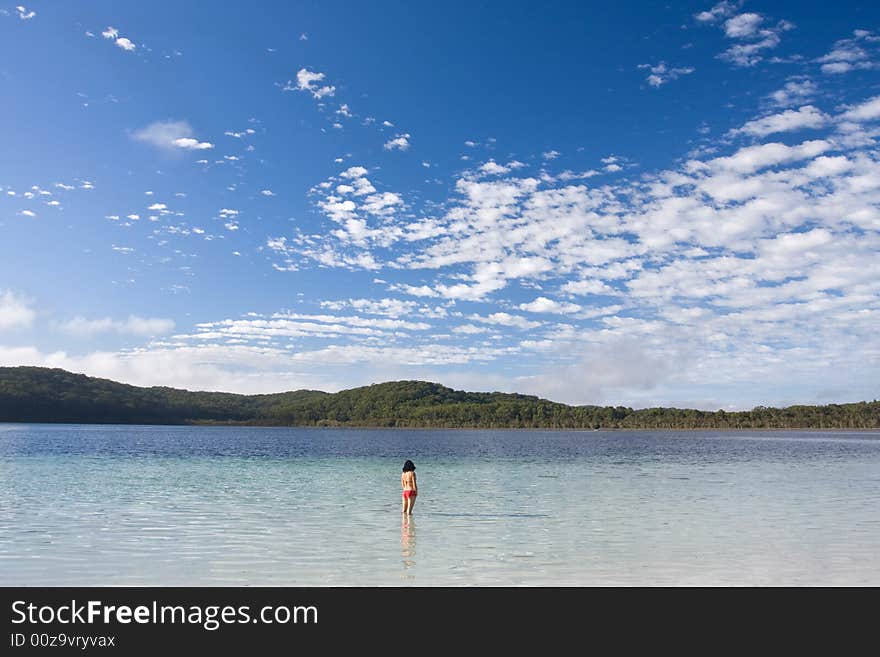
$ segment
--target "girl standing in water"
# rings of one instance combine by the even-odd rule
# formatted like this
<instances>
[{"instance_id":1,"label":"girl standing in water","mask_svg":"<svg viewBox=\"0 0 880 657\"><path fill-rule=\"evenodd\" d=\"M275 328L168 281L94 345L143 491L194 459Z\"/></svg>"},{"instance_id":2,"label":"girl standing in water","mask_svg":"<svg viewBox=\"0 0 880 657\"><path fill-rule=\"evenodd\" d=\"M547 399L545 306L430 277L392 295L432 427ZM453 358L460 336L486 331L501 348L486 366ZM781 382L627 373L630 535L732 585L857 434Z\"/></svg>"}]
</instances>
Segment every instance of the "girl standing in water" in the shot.
<instances>
[{"instance_id":1,"label":"girl standing in water","mask_svg":"<svg viewBox=\"0 0 880 657\"><path fill-rule=\"evenodd\" d=\"M403 506L402 511L404 514L411 515L415 500L418 493L415 471L415 466L411 460L407 460L404 465L401 477L402 493L402 498Z\"/></svg>"}]
</instances>

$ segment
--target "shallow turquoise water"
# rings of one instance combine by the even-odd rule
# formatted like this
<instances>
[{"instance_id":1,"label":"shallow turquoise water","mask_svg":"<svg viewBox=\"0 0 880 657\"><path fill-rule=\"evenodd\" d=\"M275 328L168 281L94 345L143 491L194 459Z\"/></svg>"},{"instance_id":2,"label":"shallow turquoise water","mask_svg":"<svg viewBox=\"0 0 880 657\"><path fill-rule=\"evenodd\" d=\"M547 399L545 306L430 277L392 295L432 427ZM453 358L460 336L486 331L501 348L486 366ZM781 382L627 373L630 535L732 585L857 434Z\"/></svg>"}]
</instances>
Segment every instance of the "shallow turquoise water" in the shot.
<instances>
[{"instance_id":1,"label":"shallow turquoise water","mask_svg":"<svg viewBox=\"0 0 880 657\"><path fill-rule=\"evenodd\" d=\"M880 433L789 432L743 433L336 430L272 428L0 425L0 582L4 585L627 585L880 585ZM416 461L420 492L413 518L401 518L399 472L406 457Z\"/></svg>"}]
</instances>

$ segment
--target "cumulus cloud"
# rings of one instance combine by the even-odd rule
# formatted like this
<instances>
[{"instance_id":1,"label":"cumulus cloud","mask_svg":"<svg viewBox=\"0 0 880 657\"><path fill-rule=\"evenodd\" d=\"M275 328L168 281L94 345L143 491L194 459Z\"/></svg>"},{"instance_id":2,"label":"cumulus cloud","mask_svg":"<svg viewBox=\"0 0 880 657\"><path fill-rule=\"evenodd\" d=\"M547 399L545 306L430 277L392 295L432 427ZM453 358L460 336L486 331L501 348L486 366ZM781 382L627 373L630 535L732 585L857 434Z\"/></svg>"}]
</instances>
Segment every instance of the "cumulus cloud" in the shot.
<instances>
[{"instance_id":1,"label":"cumulus cloud","mask_svg":"<svg viewBox=\"0 0 880 657\"><path fill-rule=\"evenodd\" d=\"M583 403L604 395L670 395L717 371L724 386L746 385L747 380L775 381L794 372L817 379L840 367L868 380L870 358L879 346L872 332L880 315L877 258L880 224L880 171L875 154L880 101L869 96L841 109L823 106L814 82L796 78L760 102L770 109L733 131L750 140L744 145L724 137L666 169L645 171L630 179L599 175L627 162L610 157L584 174L554 171L555 161L538 158L539 174L503 158L479 164L455 176L446 193L427 202L395 185L388 170L345 165L309 192L319 220L295 223L285 235L269 238L260 246L277 270L337 267L356 271L366 286L378 270L379 299L357 298L321 302L321 313L213 321L149 347L150 356L121 352L112 356L114 371L131 374L128 363L200 362L221 382L241 367L264 382L303 363L403 363L410 368L484 362L507 356L530 368L536 363L559 363L559 372L571 371L569 393ZM641 379L635 365L615 380L609 353L632 346L652 371ZM517 382L517 389L552 390L550 366ZM84 327L96 323L112 333L123 320L79 318ZM232 231L240 211L224 207L216 215ZM352 318L397 320L401 323L357 322ZM80 364L86 361L66 355L60 362ZM673 366L678 357L694 369ZM597 368L589 380L584 374L588 366ZM720 26L738 12L715 20Z\"/></svg>"},{"instance_id":2,"label":"cumulus cloud","mask_svg":"<svg viewBox=\"0 0 880 657\"><path fill-rule=\"evenodd\" d=\"M740 128L733 130L730 134L743 134L755 137L762 137L772 134L783 132L788 132L806 129L816 129L824 127L829 122L829 117L823 112L808 104L796 110L787 110L781 113L772 115L749 121Z\"/></svg>"},{"instance_id":3,"label":"cumulus cloud","mask_svg":"<svg viewBox=\"0 0 880 657\"><path fill-rule=\"evenodd\" d=\"M779 107L786 107L798 104L812 99L818 93L818 87L814 81L805 78L789 80L781 89L769 94L768 99L775 105Z\"/></svg>"},{"instance_id":4,"label":"cumulus cloud","mask_svg":"<svg viewBox=\"0 0 880 657\"><path fill-rule=\"evenodd\" d=\"M721 19L732 15L738 10L742 3L728 0L723 0L712 7L711 9L699 12L694 17L698 22L705 23L713 23Z\"/></svg>"},{"instance_id":5,"label":"cumulus cloud","mask_svg":"<svg viewBox=\"0 0 880 657\"><path fill-rule=\"evenodd\" d=\"M173 331L175 324L174 320L159 318L147 318L131 315L123 320L116 320L108 317L97 319L89 319L79 316L67 321L58 323L54 326L60 331L82 337L103 333L114 333L145 337L150 337L164 335Z\"/></svg>"},{"instance_id":6,"label":"cumulus cloud","mask_svg":"<svg viewBox=\"0 0 880 657\"><path fill-rule=\"evenodd\" d=\"M0 331L29 328L33 323L36 316L36 312L33 308L33 304L31 300L15 293L10 290L4 290L0 289Z\"/></svg>"},{"instance_id":7,"label":"cumulus cloud","mask_svg":"<svg viewBox=\"0 0 880 657\"><path fill-rule=\"evenodd\" d=\"M125 37L121 37L115 40L115 45L126 51L132 51L136 49L136 45L129 39Z\"/></svg>"},{"instance_id":8,"label":"cumulus cloud","mask_svg":"<svg viewBox=\"0 0 880 657\"><path fill-rule=\"evenodd\" d=\"M513 327L524 330L531 329L541 326L541 322L529 320L521 316L511 314L504 312L497 312L484 316L477 314L468 315L468 319L486 324Z\"/></svg>"},{"instance_id":9,"label":"cumulus cloud","mask_svg":"<svg viewBox=\"0 0 880 657\"><path fill-rule=\"evenodd\" d=\"M396 150L405 151L409 149L410 145L409 138L410 140L410 134L407 133L403 134L399 134L385 143L383 147L386 150Z\"/></svg>"},{"instance_id":10,"label":"cumulus cloud","mask_svg":"<svg viewBox=\"0 0 880 657\"><path fill-rule=\"evenodd\" d=\"M833 113L808 104L745 122L740 133L758 140L803 129L826 130L815 139L776 141L738 147L723 139L709 155L695 156L672 168L595 186L567 175L535 177L508 169L503 180L490 176L495 167L462 173L448 198L424 212L407 204L383 204L365 167L352 167L315 188L316 203L335 227L317 234L275 238L273 251L293 260L280 266L332 266L356 269L417 272L423 280L385 284L406 296L411 309L435 298L462 305L462 323L444 329L461 340L511 339L511 331L529 330L515 348L565 362L602 363L590 354L621 344L638 344L662 375L640 389L651 391L662 382L665 391L696 386L707 371L723 371L726 391L742 384L743 398L749 398L746 382L781 380L795 370L815 377L821 360L823 378L842 366L853 367L866 376L868 360L850 355L879 348L872 326L880 314L880 273L875 254L880 245L880 166L873 155L880 101L871 97ZM478 301L521 310L565 315L566 324L544 324L505 311L473 313L467 304ZM530 301L505 302L506 289L513 280L528 288L553 289L577 299L564 302L544 293ZM591 390L597 394L638 388L635 382L609 380ZM693 360L694 371L663 367L681 357ZM394 210L371 216L363 199L378 195L377 211ZM830 336L817 345L814 335ZM602 165L619 164L609 156ZM371 190L357 197L358 188Z\"/></svg>"},{"instance_id":11,"label":"cumulus cloud","mask_svg":"<svg viewBox=\"0 0 880 657\"><path fill-rule=\"evenodd\" d=\"M760 14L752 13L744 13L735 16L725 21L724 25L725 35L730 38L742 38L751 37L755 35L764 19Z\"/></svg>"},{"instance_id":12,"label":"cumulus cloud","mask_svg":"<svg viewBox=\"0 0 880 657\"><path fill-rule=\"evenodd\" d=\"M849 108L842 114L840 118L845 121L849 121L861 123L880 119L880 95Z\"/></svg>"},{"instance_id":13,"label":"cumulus cloud","mask_svg":"<svg viewBox=\"0 0 880 657\"><path fill-rule=\"evenodd\" d=\"M480 171L488 175L499 175L507 173L511 170L510 167L497 164L494 160L490 160L480 166Z\"/></svg>"},{"instance_id":14,"label":"cumulus cloud","mask_svg":"<svg viewBox=\"0 0 880 657\"><path fill-rule=\"evenodd\" d=\"M865 30L855 30L852 37L840 40L835 43L831 51L814 61L820 64L822 73L831 75L847 73L856 70L868 70L880 67L880 63L876 60L877 54L877 45L880 41L880 37L875 36L872 32Z\"/></svg>"},{"instance_id":15,"label":"cumulus cloud","mask_svg":"<svg viewBox=\"0 0 880 657\"><path fill-rule=\"evenodd\" d=\"M101 34L104 38L113 42L118 47L125 51L134 51L138 46L128 38L120 35L119 30L111 26L106 28Z\"/></svg>"},{"instance_id":16,"label":"cumulus cloud","mask_svg":"<svg viewBox=\"0 0 880 657\"><path fill-rule=\"evenodd\" d=\"M693 73L695 69L692 67L671 67L666 62L662 61L655 65L647 64L642 64L637 67L640 69L648 69L649 73L645 81L654 88L658 88L664 84L688 74Z\"/></svg>"},{"instance_id":17,"label":"cumulus cloud","mask_svg":"<svg viewBox=\"0 0 880 657\"><path fill-rule=\"evenodd\" d=\"M795 28L792 23L783 19L770 26L766 17L754 12L737 13L742 3L736 2L720 2L710 9L696 14L695 19L701 24L717 24L724 32L725 37L736 42L720 54L719 58L739 67L749 67L754 66L763 60L766 51L777 47L781 42L781 33Z\"/></svg>"},{"instance_id":18,"label":"cumulus cloud","mask_svg":"<svg viewBox=\"0 0 880 657\"><path fill-rule=\"evenodd\" d=\"M131 136L137 141L143 142L167 151L184 150L205 150L215 148L212 143L200 141L193 137L194 131L188 122L184 120L167 120L154 122L133 132Z\"/></svg>"},{"instance_id":19,"label":"cumulus cloud","mask_svg":"<svg viewBox=\"0 0 880 657\"><path fill-rule=\"evenodd\" d=\"M335 93L335 86L321 84L327 76L323 73L312 71L306 68L301 68L296 75L296 85L294 89L310 93L315 99L319 100L325 97L332 97Z\"/></svg>"},{"instance_id":20,"label":"cumulus cloud","mask_svg":"<svg viewBox=\"0 0 880 657\"><path fill-rule=\"evenodd\" d=\"M582 311L582 306L573 303L556 301L542 296L540 296L531 302L520 304L519 309L529 312L538 313L565 314L572 314Z\"/></svg>"}]
</instances>

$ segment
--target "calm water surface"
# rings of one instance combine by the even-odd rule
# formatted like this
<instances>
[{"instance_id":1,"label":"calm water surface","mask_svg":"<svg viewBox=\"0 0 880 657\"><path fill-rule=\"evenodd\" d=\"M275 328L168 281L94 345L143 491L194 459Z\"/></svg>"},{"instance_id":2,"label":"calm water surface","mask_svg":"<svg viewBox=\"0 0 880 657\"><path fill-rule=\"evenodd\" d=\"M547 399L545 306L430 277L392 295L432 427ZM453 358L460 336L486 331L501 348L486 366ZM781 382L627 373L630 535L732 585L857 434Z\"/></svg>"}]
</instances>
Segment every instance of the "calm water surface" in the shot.
<instances>
[{"instance_id":1,"label":"calm water surface","mask_svg":"<svg viewBox=\"0 0 880 657\"><path fill-rule=\"evenodd\" d=\"M733 433L371 430L266 428L47 425L0 425L0 585L430 585L880 585L880 433L806 432ZM420 493L413 517L401 519L399 472L407 457L416 462Z\"/></svg>"}]
</instances>

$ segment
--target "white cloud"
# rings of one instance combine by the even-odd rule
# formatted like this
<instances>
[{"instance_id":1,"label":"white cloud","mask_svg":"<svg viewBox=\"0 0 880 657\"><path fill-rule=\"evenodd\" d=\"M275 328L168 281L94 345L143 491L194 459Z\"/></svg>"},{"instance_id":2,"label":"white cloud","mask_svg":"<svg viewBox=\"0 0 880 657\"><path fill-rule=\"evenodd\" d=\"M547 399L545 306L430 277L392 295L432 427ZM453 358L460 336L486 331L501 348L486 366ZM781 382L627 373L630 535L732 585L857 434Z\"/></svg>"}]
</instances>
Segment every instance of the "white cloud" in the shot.
<instances>
[{"instance_id":1,"label":"white cloud","mask_svg":"<svg viewBox=\"0 0 880 657\"><path fill-rule=\"evenodd\" d=\"M367 169L361 166L355 166L343 171L340 175L341 178L351 179L360 178L364 176L368 173Z\"/></svg>"},{"instance_id":2,"label":"white cloud","mask_svg":"<svg viewBox=\"0 0 880 657\"><path fill-rule=\"evenodd\" d=\"M419 297L435 297L440 296L434 289L426 285L416 286L405 284L391 284L388 289L402 292L409 295Z\"/></svg>"},{"instance_id":3,"label":"white cloud","mask_svg":"<svg viewBox=\"0 0 880 657\"><path fill-rule=\"evenodd\" d=\"M542 153L542 157L546 160L552 160L557 158L562 154L558 151L554 150L550 150Z\"/></svg>"},{"instance_id":4,"label":"white cloud","mask_svg":"<svg viewBox=\"0 0 880 657\"><path fill-rule=\"evenodd\" d=\"M172 145L179 148L187 150L198 150L213 149L214 145L209 142L201 142L196 139L188 137L173 139Z\"/></svg>"},{"instance_id":5,"label":"white cloud","mask_svg":"<svg viewBox=\"0 0 880 657\"><path fill-rule=\"evenodd\" d=\"M542 325L541 322L529 320L521 316L511 314L504 312L497 312L484 316L477 314L468 315L468 319L486 324L513 327L524 330L536 328Z\"/></svg>"},{"instance_id":6,"label":"white cloud","mask_svg":"<svg viewBox=\"0 0 880 657\"><path fill-rule=\"evenodd\" d=\"M877 56L875 45L880 39L867 30L854 30L853 37L837 41L830 52L823 56L816 59L815 62L820 63L822 72L826 74L841 74L856 70L868 70L880 67L880 63L871 57Z\"/></svg>"},{"instance_id":7,"label":"white cloud","mask_svg":"<svg viewBox=\"0 0 880 657\"><path fill-rule=\"evenodd\" d=\"M21 210L19 213L20 215L32 218L38 216L33 211L27 210Z\"/></svg>"},{"instance_id":8,"label":"white cloud","mask_svg":"<svg viewBox=\"0 0 880 657\"><path fill-rule=\"evenodd\" d=\"M740 2L729 1L725 0L714 5L710 10L699 12L694 16L697 21L711 23L733 14L738 10L742 3Z\"/></svg>"},{"instance_id":9,"label":"white cloud","mask_svg":"<svg viewBox=\"0 0 880 657\"><path fill-rule=\"evenodd\" d=\"M795 28L791 21L779 20L775 25L764 26L767 18L755 12L736 13L742 3L720 2L710 10L701 12L695 15L696 21L704 23L716 23L726 18L720 25L724 31L726 38L738 41L719 55L719 58L740 67L751 67L762 61L766 50L773 49L781 43L781 33Z\"/></svg>"},{"instance_id":10,"label":"white cloud","mask_svg":"<svg viewBox=\"0 0 880 657\"><path fill-rule=\"evenodd\" d=\"M486 174L491 175L498 175L507 173L510 171L509 167L497 164L494 160L489 160L489 161L480 166L480 171Z\"/></svg>"},{"instance_id":11,"label":"white cloud","mask_svg":"<svg viewBox=\"0 0 880 657\"><path fill-rule=\"evenodd\" d=\"M132 51L136 49L136 45L132 41L125 37L120 37L114 42L117 46L126 51Z\"/></svg>"},{"instance_id":12,"label":"white cloud","mask_svg":"<svg viewBox=\"0 0 880 657\"><path fill-rule=\"evenodd\" d=\"M120 48L126 51L134 51L136 48L136 44L126 37L119 37L119 30L113 27L109 27L101 33L104 38L112 41Z\"/></svg>"},{"instance_id":13,"label":"white cloud","mask_svg":"<svg viewBox=\"0 0 880 657\"><path fill-rule=\"evenodd\" d=\"M194 131L188 122L184 120L168 120L166 121L157 121L137 130L132 133L132 139L150 144L159 148L172 151L180 149L185 150L200 150L211 149L215 146L208 142L202 142L192 137Z\"/></svg>"},{"instance_id":14,"label":"white cloud","mask_svg":"<svg viewBox=\"0 0 880 657\"><path fill-rule=\"evenodd\" d=\"M381 271L383 286L406 295L402 318L419 318L426 301L442 300L466 326L491 329L484 334L448 326L438 328L459 347L501 343L515 335L524 368L537 365L524 354L539 353L548 370L517 381L517 388L549 386L553 371L588 371L584 363L600 366L598 378L577 388L568 379L569 394L586 403L592 395L651 402L700 388L711 372L732 400L758 399L796 374L806 380L844 380L840 373L850 369L849 380L870 380L872 355L880 352L875 326L880 316L880 181L880 167L875 154L880 103L872 97L835 112L802 105L748 122L743 134L760 137L783 132L787 140L739 147L724 137L674 167L597 185L570 174L536 177L508 170L502 180L474 169L461 173L449 195L421 205L416 196L403 203L384 203L362 167L354 167L314 187L313 194L329 223L313 234L295 233L267 244L278 269L313 266ZM616 345L635 345L649 372L640 374L635 366L616 378L609 364ZM532 319L494 310L507 308L530 312L561 311L567 324L521 324ZM790 139L792 129L813 122L820 138L804 141ZM542 290L513 302L505 292L516 281L515 290ZM768 98L773 104L804 95L786 84L786 98ZM379 198L375 216L364 209L370 196ZM601 165L625 165L625 160L609 155ZM565 303L544 290L573 296ZM470 302L486 303L475 317ZM394 357L422 358L409 352L393 352ZM358 186L370 184L372 190L357 197ZM381 308L364 303L358 312ZM518 335L528 325L535 335ZM347 356L360 358L364 352L348 351ZM342 350L323 353L341 358ZM755 380L767 386L756 392Z\"/></svg>"},{"instance_id":15,"label":"white cloud","mask_svg":"<svg viewBox=\"0 0 880 657\"><path fill-rule=\"evenodd\" d=\"M840 118L845 121L859 122L866 122L880 119L880 96L876 96L870 99L850 108L842 114Z\"/></svg>"},{"instance_id":16,"label":"white cloud","mask_svg":"<svg viewBox=\"0 0 880 657\"><path fill-rule=\"evenodd\" d=\"M790 146L776 142L747 147L741 149L732 155L713 159L708 164L715 169L730 170L739 173L749 173L763 168L817 156L825 152L831 148L831 144L824 140L810 140L795 146Z\"/></svg>"},{"instance_id":17,"label":"white cloud","mask_svg":"<svg viewBox=\"0 0 880 657\"><path fill-rule=\"evenodd\" d=\"M732 134L744 134L756 137L762 137L772 134L807 129L817 129L825 126L829 120L828 116L813 106L807 105L795 110L786 110L781 113L760 118L748 122L738 129L731 131Z\"/></svg>"},{"instance_id":18,"label":"white cloud","mask_svg":"<svg viewBox=\"0 0 880 657\"><path fill-rule=\"evenodd\" d=\"M395 137L384 144L383 148L386 150L396 150L405 151L409 149L410 145L409 139L411 138L409 133L395 135Z\"/></svg>"},{"instance_id":19,"label":"white cloud","mask_svg":"<svg viewBox=\"0 0 880 657\"><path fill-rule=\"evenodd\" d=\"M0 365L30 365L60 368L141 386L172 386L200 390L230 391L241 393L265 393L308 388L332 391L398 378L429 378L423 368L488 362L511 351L504 348L479 348L431 343L417 346L373 345L330 345L324 348L292 352L280 347L236 342L187 345L157 341L147 348L113 352L101 351L77 356L61 351L45 353L33 347L0 347Z\"/></svg>"},{"instance_id":20,"label":"white cloud","mask_svg":"<svg viewBox=\"0 0 880 657\"><path fill-rule=\"evenodd\" d=\"M649 74L646 78L646 82L652 87L657 88L670 81L677 79L682 76L692 73L696 70L692 67L670 67L666 62L662 61L655 65L643 64L638 66L639 69L649 69Z\"/></svg>"},{"instance_id":21,"label":"white cloud","mask_svg":"<svg viewBox=\"0 0 880 657\"><path fill-rule=\"evenodd\" d=\"M529 312L538 313L565 314L573 314L581 311L582 307L576 304L565 302L560 302L541 296L531 302L520 304L519 309Z\"/></svg>"},{"instance_id":22,"label":"white cloud","mask_svg":"<svg viewBox=\"0 0 880 657\"><path fill-rule=\"evenodd\" d=\"M764 19L760 14L752 13L743 13L728 19L724 24L725 35L730 38L747 38L755 35Z\"/></svg>"},{"instance_id":23,"label":"white cloud","mask_svg":"<svg viewBox=\"0 0 880 657\"><path fill-rule=\"evenodd\" d=\"M297 72L296 79L297 79L296 86L297 90L311 93L314 99L319 99L330 96L332 97L335 93L335 86L319 84L327 77L324 73L311 71L306 68L302 68Z\"/></svg>"},{"instance_id":24,"label":"white cloud","mask_svg":"<svg viewBox=\"0 0 880 657\"><path fill-rule=\"evenodd\" d=\"M36 16L36 11L28 11L26 7L22 6L16 6L16 10L18 14L19 19L24 20L30 20Z\"/></svg>"},{"instance_id":25,"label":"white cloud","mask_svg":"<svg viewBox=\"0 0 880 657\"><path fill-rule=\"evenodd\" d=\"M470 324L457 325L450 330L454 333L472 335L482 334L489 332L491 329Z\"/></svg>"},{"instance_id":26,"label":"white cloud","mask_svg":"<svg viewBox=\"0 0 880 657\"><path fill-rule=\"evenodd\" d=\"M149 337L169 334L175 328L175 323L172 319L152 318L145 318L134 315L130 315L126 320L115 320L110 317L90 320L79 316L67 321L56 324L56 328L63 332L79 336L91 336L96 334L112 332L122 334Z\"/></svg>"},{"instance_id":27,"label":"white cloud","mask_svg":"<svg viewBox=\"0 0 880 657\"><path fill-rule=\"evenodd\" d=\"M780 89L770 94L768 97L775 106L784 107L795 105L809 100L817 94L818 90L816 83L808 79L796 79L789 81Z\"/></svg>"},{"instance_id":28,"label":"white cloud","mask_svg":"<svg viewBox=\"0 0 880 657\"><path fill-rule=\"evenodd\" d=\"M431 318L444 317L448 314L445 309L439 306L431 307L423 305L415 301L391 298L372 299L359 298L336 301L322 301L320 306L334 310L341 310L345 308L351 308L360 313L385 316L397 318L407 315L413 315Z\"/></svg>"},{"instance_id":29,"label":"white cloud","mask_svg":"<svg viewBox=\"0 0 880 657\"><path fill-rule=\"evenodd\" d=\"M606 295L614 292L603 280L596 279L583 279L566 282L561 288L564 293L575 295Z\"/></svg>"},{"instance_id":30,"label":"white cloud","mask_svg":"<svg viewBox=\"0 0 880 657\"><path fill-rule=\"evenodd\" d=\"M750 43L738 44L732 46L725 51L719 57L734 64L741 67L749 67L754 66L763 60L763 50L775 48L782 41L777 33L769 31L761 31L768 33L759 40Z\"/></svg>"},{"instance_id":31,"label":"white cloud","mask_svg":"<svg viewBox=\"0 0 880 657\"><path fill-rule=\"evenodd\" d=\"M266 189L264 189L260 191L261 195L269 197L276 196L276 195L272 190Z\"/></svg>"},{"instance_id":32,"label":"white cloud","mask_svg":"<svg viewBox=\"0 0 880 657\"><path fill-rule=\"evenodd\" d=\"M0 290L0 331L28 328L32 325L36 315L36 313L32 306L32 301L9 290Z\"/></svg>"},{"instance_id":33,"label":"white cloud","mask_svg":"<svg viewBox=\"0 0 880 657\"><path fill-rule=\"evenodd\" d=\"M504 165L496 163L494 159L490 159L490 160L481 165L478 170L481 174L490 175L502 175L525 166L525 164L517 160L513 160ZM428 164L423 162L423 166L431 166Z\"/></svg>"}]
</instances>

